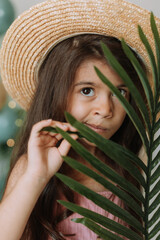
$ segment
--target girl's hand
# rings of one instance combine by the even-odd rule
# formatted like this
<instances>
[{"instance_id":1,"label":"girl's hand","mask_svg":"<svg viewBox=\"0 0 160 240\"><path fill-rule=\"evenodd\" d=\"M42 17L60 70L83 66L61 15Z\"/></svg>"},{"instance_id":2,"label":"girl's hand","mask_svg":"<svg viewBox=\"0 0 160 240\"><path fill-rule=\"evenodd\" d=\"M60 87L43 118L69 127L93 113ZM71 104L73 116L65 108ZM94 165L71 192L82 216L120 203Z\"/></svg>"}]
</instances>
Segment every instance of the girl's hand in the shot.
<instances>
[{"instance_id":1,"label":"girl's hand","mask_svg":"<svg viewBox=\"0 0 160 240\"><path fill-rule=\"evenodd\" d=\"M33 126L28 144L28 161L27 172L32 176L43 180L47 182L48 182L51 177L58 171L61 166L63 161L62 156L63 155L67 155L71 147L71 146L64 138L58 147L56 147L57 142L62 139L62 137L59 133L43 132L39 132L42 128L50 126L54 127L58 127L65 131L74 131L76 132L77 130L69 124L51 120L44 120L39 122ZM70 135L75 139L79 137L75 134Z\"/></svg>"}]
</instances>

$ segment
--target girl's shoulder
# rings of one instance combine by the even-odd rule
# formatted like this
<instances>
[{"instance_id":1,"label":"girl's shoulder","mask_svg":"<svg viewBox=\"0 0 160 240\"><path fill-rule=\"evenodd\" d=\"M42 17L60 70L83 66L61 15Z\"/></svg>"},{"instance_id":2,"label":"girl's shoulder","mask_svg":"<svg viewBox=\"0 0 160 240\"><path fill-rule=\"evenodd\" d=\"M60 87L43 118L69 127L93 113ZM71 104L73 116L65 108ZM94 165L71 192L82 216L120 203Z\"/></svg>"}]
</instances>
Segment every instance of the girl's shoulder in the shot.
<instances>
[{"instance_id":1,"label":"girl's shoulder","mask_svg":"<svg viewBox=\"0 0 160 240\"><path fill-rule=\"evenodd\" d=\"M18 181L19 179L23 174L26 168L27 164L27 155L25 154L21 156L16 163L11 172L8 178L4 194L3 198L5 198L12 190Z\"/></svg>"}]
</instances>

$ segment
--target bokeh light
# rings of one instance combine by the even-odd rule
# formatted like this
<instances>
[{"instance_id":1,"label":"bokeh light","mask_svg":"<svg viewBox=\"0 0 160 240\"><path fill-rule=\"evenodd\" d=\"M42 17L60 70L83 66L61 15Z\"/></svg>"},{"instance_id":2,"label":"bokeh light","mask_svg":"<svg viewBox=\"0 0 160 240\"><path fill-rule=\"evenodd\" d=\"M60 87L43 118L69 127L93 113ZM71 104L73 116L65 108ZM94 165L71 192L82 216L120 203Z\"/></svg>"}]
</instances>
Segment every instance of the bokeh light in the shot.
<instances>
[{"instance_id":1,"label":"bokeh light","mask_svg":"<svg viewBox=\"0 0 160 240\"><path fill-rule=\"evenodd\" d=\"M15 143L14 139L8 139L7 141L7 145L8 147L12 147L16 144Z\"/></svg>"},{"instance_id":2,"label":"bokeh light","mask_svg":"<svg viewBox=\"0 0 160 240\"><path fill-rule=\"evenodd\" d=\"M10 100L8 104L9 108L13 109L16 108L16 102L13 100L11 100L11 102Z\"/></svg>"}]
</instances>

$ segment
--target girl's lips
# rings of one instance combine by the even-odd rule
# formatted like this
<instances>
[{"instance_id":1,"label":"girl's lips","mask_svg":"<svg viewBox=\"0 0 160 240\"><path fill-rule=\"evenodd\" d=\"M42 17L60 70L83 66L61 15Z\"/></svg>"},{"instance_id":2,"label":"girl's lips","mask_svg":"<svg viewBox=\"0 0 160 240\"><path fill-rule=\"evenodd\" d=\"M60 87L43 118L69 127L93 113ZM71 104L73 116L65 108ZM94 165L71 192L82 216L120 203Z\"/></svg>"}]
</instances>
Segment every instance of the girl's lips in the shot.
<instances>
[{"instance_id":1,"label":"girl's lips","mask_svg":"<svg viewBox=\"0 0 160 240\"><path fill-rule=\"evenodd\" d=\"M87 126L96 132L102 132L100 133L105 132L106 132L107 129L101 126L92 124L85 123L86 127Z\"/></svg>"}]
</instances>

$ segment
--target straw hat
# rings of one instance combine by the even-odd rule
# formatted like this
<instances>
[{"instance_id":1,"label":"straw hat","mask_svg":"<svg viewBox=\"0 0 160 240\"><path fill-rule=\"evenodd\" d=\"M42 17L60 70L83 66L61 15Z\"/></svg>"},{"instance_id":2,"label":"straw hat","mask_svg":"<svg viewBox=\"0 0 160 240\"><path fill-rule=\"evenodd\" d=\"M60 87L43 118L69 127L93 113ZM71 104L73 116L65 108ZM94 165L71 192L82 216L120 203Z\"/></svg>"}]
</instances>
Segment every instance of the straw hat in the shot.
<instances>
[{"instance_id":1,"label":"straw hat","mask_svg":"<svg viewBox=\"0 0 160 240\"><path fill-rule=\"evenodd\" d=\"M149 61L145 49L138 36L137 25L141 25L150 42L152 47L154 43L150 27L150 14L148 11L122 0L49 0L34 6L27 11L26 11L15 20L5 35L1 50L0 64L2 80L6 89L13 99L14 99L19 103L21 107L27 110L29 107L33 98L36 86L38 70L48 52L58 43L63 40L72 36L87 33L91 33L114 36L119 39L124 38L128 44L130 46L135 49L144 60L148 67ZM159 29L160 27L160 20L156 19Z\"/></svg>"}]
</instances>

